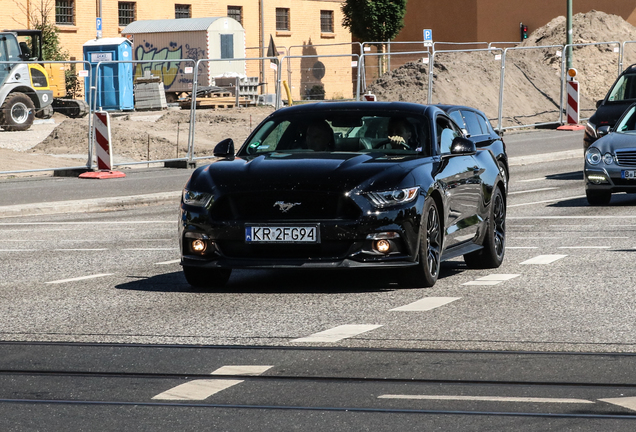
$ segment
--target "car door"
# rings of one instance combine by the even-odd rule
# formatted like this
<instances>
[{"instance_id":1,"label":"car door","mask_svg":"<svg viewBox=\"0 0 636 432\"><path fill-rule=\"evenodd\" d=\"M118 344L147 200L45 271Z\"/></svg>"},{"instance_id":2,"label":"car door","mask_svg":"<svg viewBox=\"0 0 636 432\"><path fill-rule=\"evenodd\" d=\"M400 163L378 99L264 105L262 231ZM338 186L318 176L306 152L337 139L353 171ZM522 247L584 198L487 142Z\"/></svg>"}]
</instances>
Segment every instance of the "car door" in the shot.
<instances>
[{"instance_id":1,"label":"car door","mask_svg":"<svg viewBox=\"0 0 636 432\"><path fill-rule=\"evenodd\" d=\"M437 147L441 158L441 167L436 178L441 186L445 195L448 208L445 216L446 248L470 240L475 236L480 220L478 213L478 207L481 200L481 171L478 163L473 155L451 155L450 150L452 141L456 137L463 136L460 130L447 117L441 115L436 118Z\"/></svg>"}]
</instances>

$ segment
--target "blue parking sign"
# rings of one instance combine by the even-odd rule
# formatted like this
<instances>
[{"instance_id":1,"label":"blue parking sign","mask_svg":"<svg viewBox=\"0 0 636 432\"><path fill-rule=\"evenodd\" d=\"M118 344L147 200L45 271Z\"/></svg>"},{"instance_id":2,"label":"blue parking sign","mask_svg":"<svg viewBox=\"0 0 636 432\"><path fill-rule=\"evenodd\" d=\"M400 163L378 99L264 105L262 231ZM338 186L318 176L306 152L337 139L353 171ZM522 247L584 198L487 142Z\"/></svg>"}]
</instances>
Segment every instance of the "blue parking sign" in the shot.
<instances>
[{"instance_id":1,"label":"blue parking sign","mask_svg":"<svg viewBox=\"0 0 636 432\"><path fill-rule=\"evenodd\" d=\"M432 42L432 30L430 29L424 29L423 32L423 38L424 42Z\"/></svg>"},{"instance_id":2,"label":"blue parking sign","mask_svg":"<svg viewBox=\"0 0 636 432\"><path fill-rule=\"evenodd\" d=\"M98 17L96 19L96 30L101 31L102 29L102 18Z\"/></svg>"}]
</instances>

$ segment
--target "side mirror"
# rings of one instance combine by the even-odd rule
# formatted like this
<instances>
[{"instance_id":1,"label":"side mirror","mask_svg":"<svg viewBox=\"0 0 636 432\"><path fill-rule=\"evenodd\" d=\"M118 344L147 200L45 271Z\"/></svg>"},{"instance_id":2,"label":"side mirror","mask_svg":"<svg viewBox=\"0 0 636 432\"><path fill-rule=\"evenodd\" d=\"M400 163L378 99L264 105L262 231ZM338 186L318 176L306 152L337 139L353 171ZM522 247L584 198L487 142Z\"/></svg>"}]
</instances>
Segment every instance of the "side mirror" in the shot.
<instances>
[{"instance_id":1,"label":"side mirror","mask_svg":"<svg viewBox=\"0 0 636 432\"><path fill-rule=\"evenodd\" d=\"M476 153L476 147L474 142L468 139L461 137L456 137L452 142L450 150L451 155L468 155Z\"/></svg>"},{"instance_id":2,"label":"side mirror","mask_svg":"<svg viewBox=\"0 0 636 432\"><path fill-rule=\"evenodd\" d=\"M596 108L599 108L602 104L604 100L597 100L596 103Z\"/></svg>"},{"instance_id":3,"label":"side mirror","mask_svg":"<svg viewBox=\"0 0 636 432\"><path fill-rule=\"evenodd\" d=\"M230 137L219 142L215 147L213 153L215 157L233 157L235 153L233 140Z\"/></svg>"},{"instance_id":4,"label":"side mirror","mask_svg":"<svg viewBox=\"0 0 636 432\"><path fill-rule=\"evenodd\" d=\"M598 134L599 138L608 134L609 134L611 128L607 125L603 126L598 127L597 132L597 136Z\"/></svg>"}]
</instances>

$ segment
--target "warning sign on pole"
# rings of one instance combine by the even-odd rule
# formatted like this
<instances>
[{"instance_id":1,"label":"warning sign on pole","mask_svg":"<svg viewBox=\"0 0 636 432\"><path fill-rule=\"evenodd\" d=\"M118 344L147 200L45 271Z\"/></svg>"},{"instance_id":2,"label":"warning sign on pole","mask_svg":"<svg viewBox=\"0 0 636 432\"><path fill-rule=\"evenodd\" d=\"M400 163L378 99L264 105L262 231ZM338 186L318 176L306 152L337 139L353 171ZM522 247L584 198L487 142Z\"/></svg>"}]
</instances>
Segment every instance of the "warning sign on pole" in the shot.
<instances>
[{"instance_id":1,"label":"warning sign on pole","mask_svg":"<svg viewBox=\"0 0 636 432\"><path fill-rule=\"evenodd\" d=\"M569 130L571 131L584 129L584 126L579 124L579 83L576 79L577 69L571 68L567 71L568 79L566 82L566 92L567 96L566 109L566 124L558 127L557 130Z\"/></svg>"}]
</instances>

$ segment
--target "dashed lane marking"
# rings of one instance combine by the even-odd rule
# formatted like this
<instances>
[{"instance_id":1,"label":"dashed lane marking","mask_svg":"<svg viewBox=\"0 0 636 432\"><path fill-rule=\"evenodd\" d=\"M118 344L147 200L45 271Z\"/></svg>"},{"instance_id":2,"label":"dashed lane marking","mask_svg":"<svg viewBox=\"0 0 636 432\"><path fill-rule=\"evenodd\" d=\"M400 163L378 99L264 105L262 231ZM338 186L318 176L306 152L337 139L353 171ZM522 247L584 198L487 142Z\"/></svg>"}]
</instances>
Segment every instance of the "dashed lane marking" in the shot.
<instances>
[{"instance_id":1,"label":"dashed lane marking","mask_svg":"<svg viewBox=\"0 0 636 432\"><path fill-rule=\"evenodd\" d=\"M337 327L310 335L310 336L300 338L292 340L291 342L337 342L343 339L350 338L369 331L382 327L382 325L342 325Z\"/></svg>"},{"instance_id":2,"label":"dashed lane marking","mask_svg":"<svg viewBox=\"0 0 636 432\"><path fill-rule=\"evenodd\" d=\"M500 283L520 276L520 274L491 274L463 284L461 285L496 285Z\"/></svg>"},{"instance_id":3,"label":"dashed lane marking","mask_svg":"<svg viewBox=\"0 0 636 432\"><path fill-rule=\"evenodd\" d=\"M177 248L125 248L120 250L124 251L174 251L179 249Z\"/></svg>"},{"instance_id":4,"label":"dashed lane marking","mask_svg":"<svg viewBox=\"0 0 636 432\"><path fill-rule=\"evenodd\" d=\"M533 202L510 205L506 206L509 208L524 206L539 204L555 202L562 201L577 199L584 198L587 196L583 195L578 195L580 196L565 197L552 199Z\"/></svg>"},{"instance_id":5,"label":"dashed lane marking","mask_svg":"<svg viewBox=\"0 0 636 432\"><path fill-rule=\"evenodd\" d=\"M180 263L181 260L180 259L177 259L173 260L156 263L154 264L156 265L168 265L178 263Z\"/></svg>"},{"instance_id":6,"label":"dashed lane marking","mask_svg":"<svg viewBox=\"0 0 636 432\"><path fill-rule=\"evenodd\" d=\"M389 311L428 311L439 307L460 299L462 297L427 297L407 305L392 309Z\"/></svg>"},{"instance_id":7,"label":"dashed lane marking","mask_svg":"<svg viewBox=\"0 0 636 432\"><path fill-rule=\"evenodd\" d=\"M243 382L243 380L200 379L202 380L195 380L180 385L154 396L152 399L157 400L203 400L221 391L229 388ZM227 365L213 371L211 375L237 375L256 376L261 374L274 366L246 365Z\"/></svg>"},{"instance_id":8,"label":"dashed lane marking","mask_svg":"<svg viewBox=\"0 0 636 432\"><path fill-rule=\"evenodd\" d=\"M531 193L544 191L560 189L557 187L547 187L549 188L544 188L528 190L511 192L508 192L508 195L514 195L527 193Z\"/></svg>"},{"instance_id":9,"label":"dashed lane marking","mask_svg":"<svg viewBox=\"0 0 636 432\"><path fill-rule=\"evenodd\" d=\"M526 265L543 265L552 263L558 260L566 257L568 255L561 255L555 254L553 255L541 255L522 262L519 264Z\"/></svg>"},{"instance_id":10,"label":"dashed lane marking","mask_svg":"<svg viewBox=\"0 0 636 432\"><path fill-rule=\"evenodd\" d=\"M515 183L522 183L535 182L547 180L546 177L542 177L540 178L529 179L521 180L515 180Z\"/></svg>"},{"instance_id":11,"label":"dashed lane marking","mask_svg":"<svg viewBox=\"0 0 636 432\"><path fill-rule=\"evenodd\" d=\"M623 397L619 398L613 398L599 399L599 401L621 406L621 407L636 411L636 397Z\"/></svg>"},{"instance_id":12,"label":"dashed lane marking","mask_svg":"<svg viewBox=\"0 0 636 432\"><path fill-rule=\"evenodd\" d=\"M579 237L582 239L628 239L630 238L626 236L624 237L613 237L600 236L596 237Z\"/></svg>"},{"instance_id":13,"label":"dashed lane marking","mask_svg":"<svg viewBox=\"0 0 636 432\"><path fill-rule=\"evenodd\" d=\"M53 225L112 225L145 224L172 224L175 222L171 220L150 220L148 221L85 221L63 222L26 222L20 223L16 222L12 223L4 222L0 222L0 226L30 226Z\"/></svg>"},{"instance_id":14,"label":"dashed lane marking","mask_svg":"<svg viewBox=\"0 0 636 432\"><path fill-rule=\"evenodd\" d=\"M558 249L608 249L611 247L609 246L560 246L562 247L558 247Z\"/></svg>"},{"instance_id":15,"label":"dashed lane marking","mask_svg":"<svg viewBox=\"0 0 636 432\"><path fill-rule=\"evenodd\" d=\"M219 368L212 372L212 375L237 375L256 376L260 375L273 367L274 366L248 365L226 365Z\"/></svg>"},{"instance_id":16,"label":"dashed lane marking","mask_svg":"<svg viewBox=\"0 0 636 432\"><path fill-rule=\"evenodd\" d=\"M538 249L538 247L514 247L506 246L506 249Z\"/></svg>"},{"instance_id":17,"label":"dashed lane marking","mask_svg":"<svg viewBox=\"0 0 636 432\"><path fill-rule=\"evenodd\" d=\"M48 284L59 284L68 282L72 282L84 280L97 278L109 276L114 275L111 273L107 274L98 274L67 279L53 281L45 282Z\"/></svg>"},{"instance_id":18,"label":"dashed lane marking","mask_svg":"<svg viewBox=\"0 0 636 432\"><path fill-rule=\"evenodd\" d=\"M526 397L511 397L489 396L466 396L444 395L394 395L388 394L378 396L379 399L400 399L423 400L442 400L465 401L483 401L496 402L549 403L583 404L593 404L596 402L583 399L559 398L548 398Z\"/></svg>"},{"instance_id":19,"label":"dashed lane marking","mask_svg":"<svg viewBox=\"0 0 636 432\"><path fill-rule=\"evenodd\" d=\"M623 218L628 219L632 219L636 218L636 215L606 215L608 216L600 215L574 215L572 216L507 216L506 219L517 220L539 220L546 219L544 220L573 219L621 219ZM609 225L607 226L622 227L626 225ZM565 199L572 199L570 198L562 198Z\"/></svg>"},{"instance_id":20,"label":"dashed lane marking","mask_svg":"<svg viewBox=\"0 0 636 432\"><path fill-rule=\"evenodd\" d=\"M152 399L157 400L203 400L221 391L243 382L243 380L226 380L212 379L210 380L195 380L180 385L154 396Z\"/></svg>"},{"instance_id":21,"label":"dashed lane marking","mask_svg":"<svg viewBox=\"0 0 636 432\"><path fill-rule=\"evenodd\" d=\"M59 249L54 249L54 251L106 251L109 249L103 248L65 248L67 249L61 248L57 248Z\"/></svg>"}]
</instances>

